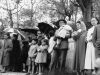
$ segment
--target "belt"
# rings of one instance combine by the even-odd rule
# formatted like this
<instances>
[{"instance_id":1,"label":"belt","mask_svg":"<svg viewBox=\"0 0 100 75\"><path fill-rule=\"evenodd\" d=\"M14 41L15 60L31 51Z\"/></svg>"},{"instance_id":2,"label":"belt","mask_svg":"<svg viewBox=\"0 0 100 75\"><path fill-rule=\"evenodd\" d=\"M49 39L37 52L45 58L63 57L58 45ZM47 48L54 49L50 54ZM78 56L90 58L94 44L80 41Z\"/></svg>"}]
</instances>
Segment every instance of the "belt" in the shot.
<instances>
[{"instance_id":1,"label":"belt","mask_svg":"<svg viewBox=\"0 0 100 75\"><path fill-rule=\"evenodd\" d=\"M44 53L46 51L37 51L40 53Z\"/></svg>"}]
</instances>

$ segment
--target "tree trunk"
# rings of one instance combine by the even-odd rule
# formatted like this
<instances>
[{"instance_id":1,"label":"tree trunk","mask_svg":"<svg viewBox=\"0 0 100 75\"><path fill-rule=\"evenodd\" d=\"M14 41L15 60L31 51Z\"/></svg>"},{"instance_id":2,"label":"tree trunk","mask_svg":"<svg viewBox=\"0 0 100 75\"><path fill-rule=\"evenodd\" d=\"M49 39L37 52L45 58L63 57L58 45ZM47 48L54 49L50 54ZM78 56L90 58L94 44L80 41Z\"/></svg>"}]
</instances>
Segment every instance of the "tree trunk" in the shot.
<instances>
[{"instance_id":1,"label":"tree trunk","mask_svg":"<svg viewBox=\"0 0 100 75\"><path fill-rule=\"evenodd\" d=\"M88 22L90 22L92 15L91 9L92 5L92 3L89 3L86 8L87 9L83 10L83 19L85 23Z\"/></svg>"},{"instance_id":2,"label":"tree trunk","mask_svg":"<svg viewBox=\"0 0 100 75\"><path fill-rule=\"evenodd\" d=\"M12 11L10 9L9 11L10 23L11 28L13 28L13 24L12 15Z\"/></svg>"},{"instance_id":3,"label":"tree trunk","mask_svg":"<svg viewBox=\"0 0 100 75\"><path fill-rule=\"evenodd\" d=\"M19 20L18 9L18 2L17 4L17 28L19 28Z\"/></svg>"}]
</instances>

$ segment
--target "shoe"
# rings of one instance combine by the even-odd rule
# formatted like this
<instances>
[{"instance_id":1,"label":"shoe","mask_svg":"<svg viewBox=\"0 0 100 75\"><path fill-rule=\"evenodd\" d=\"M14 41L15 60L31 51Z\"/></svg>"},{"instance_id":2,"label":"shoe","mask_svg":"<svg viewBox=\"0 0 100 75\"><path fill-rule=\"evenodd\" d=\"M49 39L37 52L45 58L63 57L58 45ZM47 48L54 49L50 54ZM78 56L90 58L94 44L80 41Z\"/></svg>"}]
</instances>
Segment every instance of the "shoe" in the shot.
<instances>
[{"instance_id":1,"label":"shoe","mask_svg":"<svg viewBox=\"0 0 100 75\"><path fill-rule=\"evenodd\" d=\"M38 75L43 75L43 73L38 73Z\"/></svg>"},{"instance_id":2,"label":"shoe","mask_svg":"<svg viewBox=\"0 0 100 75\"><path fill-rule=\"evenodd\" d=\"M30 73L25 74L28 75L30 75Z\"/></svg>"},{"instance_id":3,"label":"shoe","mask_svg":"<svg viewBox=\"0 0 100 75\"><path fill-rule=\"evenodd\" d=\"M26 70L25 69L21 72L26 73Z\"/></svg>"}]
</instances>

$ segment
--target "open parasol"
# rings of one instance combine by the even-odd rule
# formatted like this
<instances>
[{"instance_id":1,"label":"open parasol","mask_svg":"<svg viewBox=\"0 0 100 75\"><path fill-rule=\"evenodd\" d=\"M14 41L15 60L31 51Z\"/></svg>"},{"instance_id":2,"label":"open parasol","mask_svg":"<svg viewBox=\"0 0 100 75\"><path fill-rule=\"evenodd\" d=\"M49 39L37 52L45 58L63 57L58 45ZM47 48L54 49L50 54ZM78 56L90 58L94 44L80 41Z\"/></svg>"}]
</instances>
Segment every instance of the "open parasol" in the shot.
<instances>
[{"instance_id":1,"label":"open parasol","mask_svg":"<svg viewBox=\"0 0 100 75\"><path fill-rule=\"evenodd\" d=\"M47 34L52 30L54 30L54 28L48 24L46 23L42 22L38 24L38 27L40 31L46 34Z\"/></svg>"},{"instance_id":2,"label":"open parasol","mask_svg":"<svg viewBox=\"0 0 100 75\"><path fill-rule=\"evenodd\" d=\"M39 29L32 28L34 29L30 29L26 28L27 29L21 29L21 31L32 33L36 35L38 30Z\"/></svg>"}]
</instances>

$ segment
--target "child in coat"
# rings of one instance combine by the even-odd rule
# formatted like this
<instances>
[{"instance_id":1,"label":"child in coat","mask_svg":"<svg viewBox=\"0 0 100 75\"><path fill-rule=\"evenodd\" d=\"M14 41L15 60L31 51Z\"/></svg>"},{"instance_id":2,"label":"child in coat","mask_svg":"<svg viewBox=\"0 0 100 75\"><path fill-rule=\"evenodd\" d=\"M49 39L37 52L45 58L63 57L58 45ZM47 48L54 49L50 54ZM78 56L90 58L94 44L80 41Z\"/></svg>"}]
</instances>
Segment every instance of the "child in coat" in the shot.
<instances>
[{"instance_id":1,"label":"child in coat","mask_svg":"<svg viewBox=\"0 0 100 75\"><path fill-rule=\"evenodd\" d=\"M33 74L34 73L35 65L35 60L37 53L37 49L38 45L37 44L38 40L36 39L32 39L32 41L30 45L30 48L28 54L29 67L28 68L28 73L32 73Z\"/></svg>"}]
</instances>

